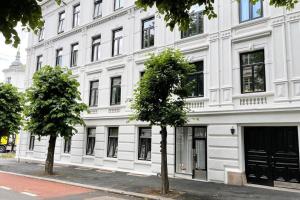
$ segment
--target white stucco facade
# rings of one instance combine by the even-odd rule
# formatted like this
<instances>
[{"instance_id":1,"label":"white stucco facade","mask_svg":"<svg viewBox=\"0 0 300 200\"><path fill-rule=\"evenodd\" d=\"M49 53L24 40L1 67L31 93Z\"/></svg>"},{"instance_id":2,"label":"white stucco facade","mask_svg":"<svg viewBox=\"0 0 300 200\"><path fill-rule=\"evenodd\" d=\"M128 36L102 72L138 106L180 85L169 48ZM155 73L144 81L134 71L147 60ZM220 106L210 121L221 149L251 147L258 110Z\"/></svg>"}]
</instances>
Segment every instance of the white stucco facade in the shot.
<instances>
[{"instance_id":1,"label":"white stucco facade","mask_svg":"<svg viewBox=\"0 0 300 200\"><path fill-rule=\"evenodd\" d=\"M20 92L21 91L24 92L25 88L25 65L21 63L20 58L20 53L18 50L15 61L13 61L9 67L9 68L3 70L4 76L4 82L9 83L18 88Z\"/></svg>"},{"instance_id":2,"label":"white stucco facade","mask_svg":"<svg viewBox=\"0 0 300 200\"><path fill-rule=\"evenodd\" d=\"M139 127L147 127L146 123L128 121L128 117L131 113L130 104L135 86L140 78L140 74L144 69L144 62L149 57L148 53L158 53L168 47L180 49L191 62L203 61L204 97L190 98L186 100L190 109L188 126L206 127L207 131L206 142L206 180L215 182L234 183L229 177L231 172L235 173L234 177L238 179L240 184L245 184L245 154L244 127L259 126L297 126L299 135L300 127L300 3L291 11L269 6L269 1L263 1L263 14L260 18L241 23L239 19L239 1L216 1L215 6L218 18L210 20L204 17L204 33L182 39L180 32L176 27L172 33L166 26L162 16L158 16L154 8L143 11L135 8L133 0L126 1L123 8L114 11L113 1L102 1L102 17L93 18L94 0L65 0L66 5L57 6L53 1L46 1L43 5L43 12L45 21L44 40L39 42L36 35L30 33L27 59L26 84L27 88L32 82L32 76L36 69L37 56L43 55L43 64L55 65L55 53L57 49L63 48L62 66L70 66L71 57L71 44L79 43L77 66L71 68L74 76L80 83L80 91L84 102L89 103L90 81L99 80L98 97L98 107L90 107L91 113L83 115L87 127L78 127L78 133L72 137L71 151L67 154L63 153L64 145L63 139L59 138L56 145L55 159L57 163L62 163L149 174L156 174L160 172L160 128L152 127L151 161L142 161L138 159L138 149ZM241 65L240 54L251 51L264 50L265 82L265 92L241 93ZM28 149L30 134L21 134L20 157L26 159L44 160L47 152L47 139L36 140L33 151ZM177 173L175 169L176 163L176 148L175 128L168 127L168 163L170 176L192 178L192 174ZM142 31L142 20L150 17L155 17L155 32L154 47L141 49ZM108 135L108 127L118 127L118 153L117 158L107 157ZM121 104L113 106L110 105L111 78L121 76ZM122 55L112 57L112 31L123 27L123 38ZM94 156L86 155L87 128L96 128ZM91 62L92 45L92 37L101 34L100 61ZM80 2L80 25L72 29L72 7ZM63 33L57 34L58 20L58 13L65 11L65 25Z\"/></svg>"}]
</instances>

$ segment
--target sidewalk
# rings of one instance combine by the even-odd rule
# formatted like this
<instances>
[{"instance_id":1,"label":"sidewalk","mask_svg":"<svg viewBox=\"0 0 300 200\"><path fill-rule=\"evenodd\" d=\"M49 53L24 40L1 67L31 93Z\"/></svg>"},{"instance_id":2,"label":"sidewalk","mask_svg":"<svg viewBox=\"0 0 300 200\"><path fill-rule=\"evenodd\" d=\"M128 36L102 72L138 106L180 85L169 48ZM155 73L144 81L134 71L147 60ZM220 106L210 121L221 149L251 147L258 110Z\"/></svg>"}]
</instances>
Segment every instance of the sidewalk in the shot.
<instances>
[{"instance_id":1,"label":"sidewalk","mask_svg":"<svg viewBox=\"0 0 300 200\"><path fill-rule=\"evenodd\" d=\"M0 170L3 171L45 178L49 178L61 181L65 181L94 187L105 188L109 190L113 190L115 189L127 192L138 193L142 195L153 195L153 190L159 190L160 186L160 178L155 176L144 176L120 172L116 172L94 169L71 166L55 166L54 170L56 175L52 176L43 175L44 165L32 162L23 162L17 163L17 161L13 159L0 159ZM180 193L181 194L172 197L176 199L199 200L235 200L246 199L265 200L269 199L276 200L293 200L300 199L300 193L295 192L279 191L253 187L245 187L233 186L222 184L181 179L170 178L170 189Z\"/></svg>"}]
</instances>

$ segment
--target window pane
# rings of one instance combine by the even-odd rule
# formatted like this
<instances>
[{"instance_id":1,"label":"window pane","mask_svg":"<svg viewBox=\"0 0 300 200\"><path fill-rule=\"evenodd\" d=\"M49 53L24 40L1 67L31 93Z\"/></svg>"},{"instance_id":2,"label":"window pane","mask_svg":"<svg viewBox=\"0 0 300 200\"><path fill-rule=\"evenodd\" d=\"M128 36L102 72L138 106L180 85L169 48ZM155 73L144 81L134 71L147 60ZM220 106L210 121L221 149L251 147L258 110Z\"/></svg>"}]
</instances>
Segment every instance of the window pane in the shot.
<instances>
[{"instance_id":1,"label":"window pane","mask_svg":"<svg viewBox=\"0 0 300 200\"><path fill-rule=\"evenodd\" d=\"M94 17L97 17L102 15L102 0L95 0L94 9Z\"/></svg>"},{"instance_id":2,"label":"window pane","mask_svg":"<svg viewBox=\"0 0 300 200\"><path fill-rule=\"evenodd\" d=\"M243 90L245 93L250 92L252 92L253 85L252 78L252 67L244 67L243 70L243 75L242 73L243 79Z\"/></svg>"},{"instance_id":3,"label":"window pane","mask_svg":"<svg viewBox=\"0 0 300 200\"><path fill-rule=\"evenodd\" d=\"M252 6L252 18L257 18L262 16L262 9L261 7L262 3L260 0L253 5Z\"/></svg>"},{"instance_id":4,"label":"window pane","mask_svg":"<svg viewBox=\"0 0 300 200\"><path fill-rule=\"evenodd\" d=\"M192 128L190 127L177 127L176 130L176 172L188 174L192 174L192 162L193 164L192 155Z\"/></svg>"},{"instance_id":5,"label":"window pane","mask_svg":"<svg viewBox=\"0 0 300 200\"><path fill-rule=\"evenodd\" d=\"M254 66L254 90L257 92L264 91L265 89L265 75L264 66L262 65L256 65L258 66Z\"/></svg>"},{"instance_id":6,"label":"window pane","mask_svg":"<svg viewBox=\"0 0 300 200\"><path fill-rule=\"evenodd\" d=\"M240 21L245 21L250 19L250 15L249 11L250 1L248 0L240 0Z\"/></svg>"},{"instance_id":7,"label":"window pane","mask_svg":"<svg viewBox=\"0 0 300 200\"><path fill-rule=\"evenodd\" d=\"M107 153L107 157L112 157L116 158L117 157L118 149L118 128L116 127L112 127L114 128L109 128L108 143Z\"/></svg>"},{"instance_id":8,"label":"window pane","mask_svg":"<svg viewBox=\"0 0 300 200\"><path fill-rule=\"evenodd\" d=\"M194 83L193 88L189 96L190 97L199 97L204 96L204 85L203 68L203 61L199 61L199 62L192 63L195 65L196 69L196 71L189 76L189 82L194 81Z\"/></svg>"}]
</instances>

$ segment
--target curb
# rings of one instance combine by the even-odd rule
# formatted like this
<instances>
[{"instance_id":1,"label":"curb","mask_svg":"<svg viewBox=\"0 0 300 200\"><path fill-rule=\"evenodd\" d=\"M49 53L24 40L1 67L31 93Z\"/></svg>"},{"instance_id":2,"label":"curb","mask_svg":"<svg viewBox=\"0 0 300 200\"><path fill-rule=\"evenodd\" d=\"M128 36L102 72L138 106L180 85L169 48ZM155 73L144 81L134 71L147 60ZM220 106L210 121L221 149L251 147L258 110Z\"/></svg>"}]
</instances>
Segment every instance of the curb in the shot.
<instances>
[{"instance_id":1,"label":"curb","mask_svg":"<svg viewBox=\"0 0 300 200\"><path fill-rule=\"evenodd\" d=\"M41 177L23 174L11 172L4 171L0 170L0 173L10 174L13 175L25 177L30 178L47 181L58 183L66 184L74 186L87 188L89 189L98 190L102 191L107 192L118 194L131 196L136 197L153 200L172 200L174 199L158 196L145 194L133 192L130 192L122 190L108 188L95 186L84 184L77 183L73 182L65 181L56 179Z\"/></svg>"}]
</instances>

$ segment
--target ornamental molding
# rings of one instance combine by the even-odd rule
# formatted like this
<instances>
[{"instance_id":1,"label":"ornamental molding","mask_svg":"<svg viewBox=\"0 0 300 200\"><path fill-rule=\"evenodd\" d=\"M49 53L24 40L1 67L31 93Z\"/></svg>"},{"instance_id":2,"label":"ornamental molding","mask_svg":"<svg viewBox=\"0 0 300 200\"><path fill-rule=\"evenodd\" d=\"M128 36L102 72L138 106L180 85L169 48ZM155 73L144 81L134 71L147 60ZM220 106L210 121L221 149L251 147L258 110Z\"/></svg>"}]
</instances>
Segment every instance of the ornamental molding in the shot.
<instances>
[{"instance_id":1,"label":"ornamental molding","mask_svg":"<svg viewBox=\"0 0 300 200\"><path fill-rule=\"evenodd\" d=\"M210 34L209 36L209 40L210 42L214 42L219 39L219 33L213 33L215 34Z\"/></svg>"},{"instance_id":2,"label":"ornamental molding","mask_svg":"<svg viewBox=\"0 0 300 200\"><path fill-rule=\"evenodd\" d=\"M289 14L287 18L287 21L299 21L300 19L300 12L296 12L296 13Z\"/></svg>"},{"instance_id":3,"label":"ornamental molding","mask_svg":"<svg viewBox=\"0 0 300 200\"><path fill-rule=\"evenodd\" d=\"M233 37L232 39L232 43L239 43L241 42L253 40L265 37L267 37L271 36L272 32L272 30L263 30L265 31L256 32L248 34L245 34L237 37Z\"/></svg>"},{"instance_id":4,"label":"ornamental molding","mask_svg":"<svg viewBox=\"0 0 300 200\"><path fill-rule=\"evenodd\" d=\"M284 16L279 16L281 17L273 18L271 23L273 27L274 26L278 26L282 25L285 21L285 20Z\"/></svg>"},{"instance_id":5,"label":"ornamental molding","mask_svg":"<svg viewBox=\"0 0 300 200\"><path fill-rule=\"evenodd\" d=\"M122 11L123 12L115 13L106 17L97 19L96 21L91 23L92 24L87 25L86 28L89 29L99 25L107 22L117 18L125 15L130 13L130 12L131 6L130 8Z\"/></svg>"}]
</instances>

